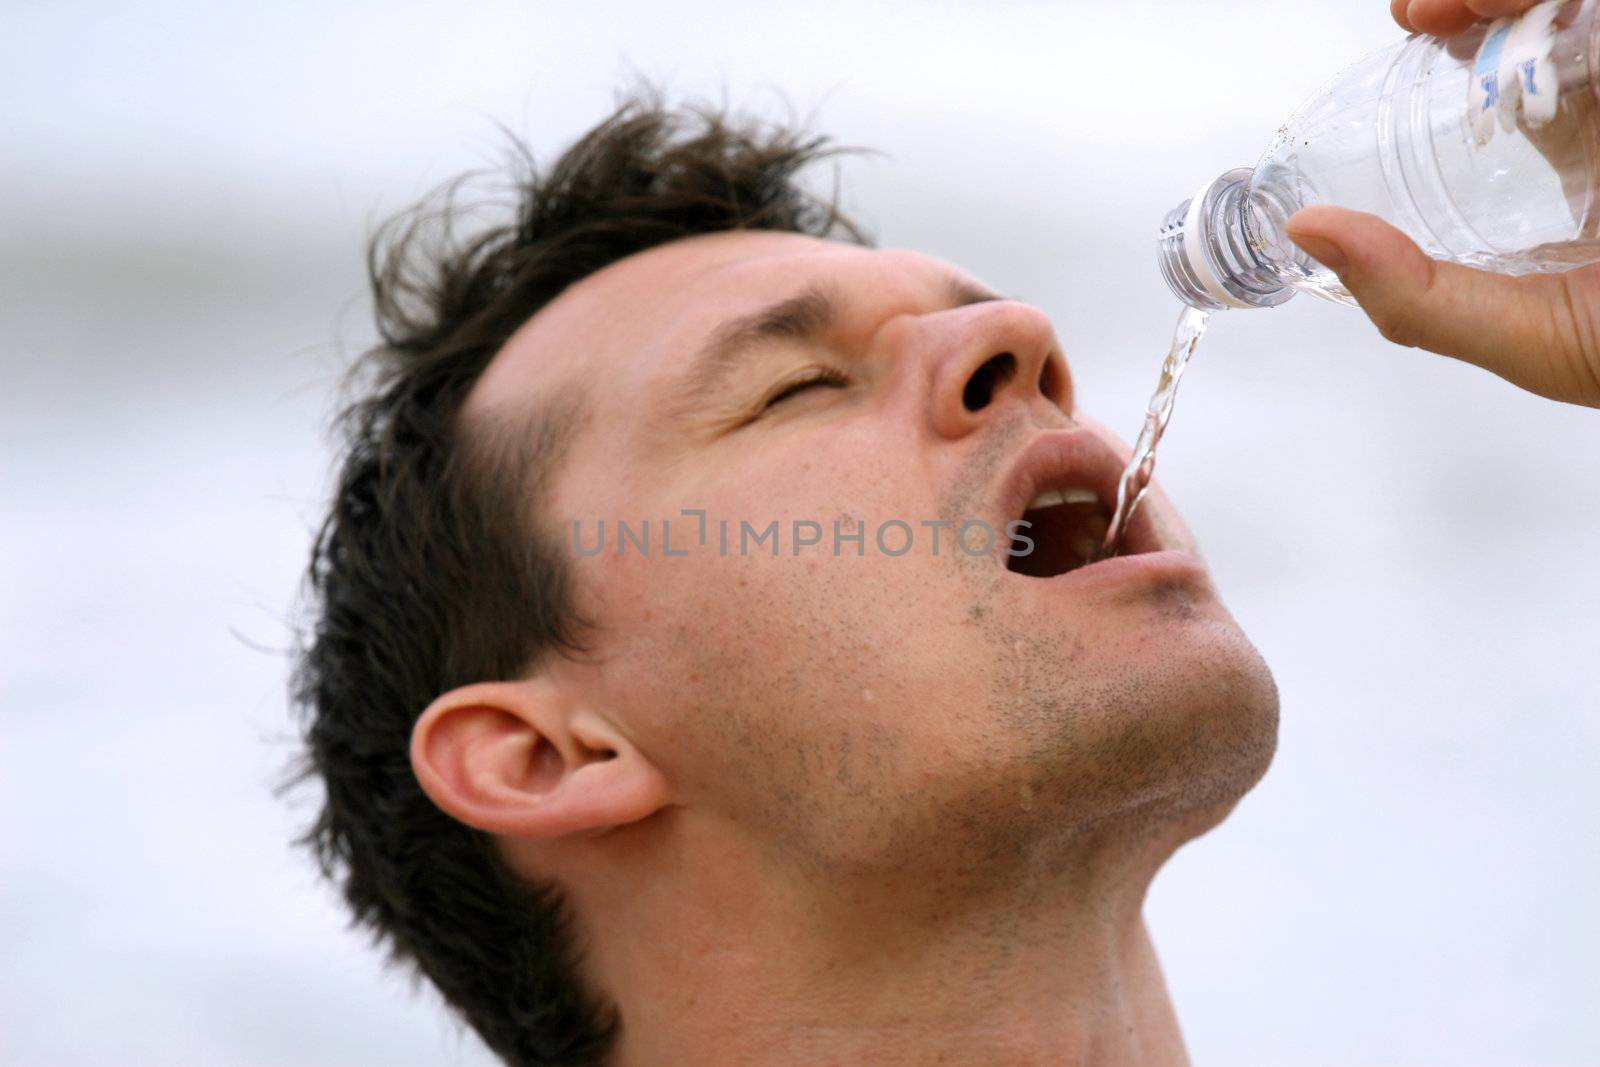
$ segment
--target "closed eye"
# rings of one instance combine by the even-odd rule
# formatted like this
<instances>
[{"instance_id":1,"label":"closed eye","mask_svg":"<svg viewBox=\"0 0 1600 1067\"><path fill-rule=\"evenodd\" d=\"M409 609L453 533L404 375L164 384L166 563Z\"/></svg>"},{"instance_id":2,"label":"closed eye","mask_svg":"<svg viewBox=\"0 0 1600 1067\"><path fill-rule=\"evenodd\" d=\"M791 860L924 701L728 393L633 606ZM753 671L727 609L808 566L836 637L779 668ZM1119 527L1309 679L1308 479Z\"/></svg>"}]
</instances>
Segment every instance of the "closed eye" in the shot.
<instances>
[{"instance_id":1,"label":"closed eye","mask_svg":"<svg viewBox=\"0 0 1600 1067\"><path fill-rule=\"evenodd\" d=\"M813 387L844 388L850 384L848 377L841 372L830 368L822 367L809 370L801 377L783 385L762 403L761 410L765 411Z\"/></svg>"}]
</instances>

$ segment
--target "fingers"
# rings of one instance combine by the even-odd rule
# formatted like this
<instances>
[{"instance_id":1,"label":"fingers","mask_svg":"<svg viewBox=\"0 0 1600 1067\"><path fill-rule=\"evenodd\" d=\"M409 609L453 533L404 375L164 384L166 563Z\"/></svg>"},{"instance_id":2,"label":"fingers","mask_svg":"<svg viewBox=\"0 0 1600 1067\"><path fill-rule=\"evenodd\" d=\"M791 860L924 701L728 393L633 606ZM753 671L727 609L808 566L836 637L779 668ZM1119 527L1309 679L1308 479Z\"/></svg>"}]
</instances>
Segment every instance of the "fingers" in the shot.
<instances>
[{"instance_id":1,"label":"fingers","mask_svg":"<svg viewBox=\"0 0 1600 1067\"><path fill-rule=\"evenodd\" d=\"M1498 18L1519 13L1533 6L1539 0L1391 0L1391 14L1400 25L1409 32L1419 32L1448 37L1464 32L1479 20Z\"/></svg>"},{"instance_id":2,"label":"fingers","mask_svg":"<svg viewBox=\"0 0 1600 1067\"><path fill-rule=\"evenodd\" d=\"M1444 37L1454 36L1467 30L1478 21L1479 16L1461 0L1408 0L1403 24L1412 31Z\"/></svg>"},{"instance_id":3,"label":"fingers","mask_svg":"<svg viewBox=\"0 0 1600 1067\"><path fill-rule=\"evenodd\" d=\"M1600 407L1600 288L1595 275L1576 272L1515 278L1430 259L1407 236L1375 216L1319 205L1297 213L1288 223L1289 236L1313 257L1334 271L1386 338L1398 344L1419 347L1474 363L1529 391L1553 399Z\"/></svg>"}]
</instances>

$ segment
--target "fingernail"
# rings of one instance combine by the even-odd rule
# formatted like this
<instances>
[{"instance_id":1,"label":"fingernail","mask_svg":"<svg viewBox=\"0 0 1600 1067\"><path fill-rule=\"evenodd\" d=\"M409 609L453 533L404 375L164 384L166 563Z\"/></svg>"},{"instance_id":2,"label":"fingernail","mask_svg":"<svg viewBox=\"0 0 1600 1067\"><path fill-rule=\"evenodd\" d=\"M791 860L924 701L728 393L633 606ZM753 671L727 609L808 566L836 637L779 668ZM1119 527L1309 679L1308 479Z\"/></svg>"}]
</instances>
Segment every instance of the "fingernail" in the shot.
<instances>
[{"instance_id":1,"label":"fingernail","mask_svg":"<svg viewBox=\"0 0 1600 1067\"><path fill-rule=\"evenodd\" d=\"M1341 248L1332 241L1320 236L1290 234L1294 241L1317 261L1336 273L1342 272L1348 265L1348 258Z\"/></svg>"}]
</instances>

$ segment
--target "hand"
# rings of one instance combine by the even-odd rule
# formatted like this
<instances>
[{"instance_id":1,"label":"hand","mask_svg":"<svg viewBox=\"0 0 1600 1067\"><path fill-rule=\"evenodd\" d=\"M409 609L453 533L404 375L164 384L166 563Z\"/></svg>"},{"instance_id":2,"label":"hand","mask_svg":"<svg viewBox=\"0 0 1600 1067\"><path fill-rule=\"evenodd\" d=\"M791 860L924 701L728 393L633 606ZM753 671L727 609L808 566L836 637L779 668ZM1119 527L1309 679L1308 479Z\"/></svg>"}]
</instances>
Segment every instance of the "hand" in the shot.
<instances>
[{"instance_id":1,"label":"hand","mask_svg":"<svg viewBox=\"0 0 1600 1067\"><path fill-rule=\"evenodd\" d=\"M1316 206L1299 211L1288 222L1288 235L1315 259L1333 271L1389 341L1459 358L1484 368L1529 391L1555 400L1600 407L1600 263L1561 273L1513 277L1430 259L1405 235L1377 217L1331 206ZM1466 30L1478 19L1515 14L1533 5L1537 0L1391 0L1394 17L1407 30L1450 36Z\"/></svg>"}]
</instances>

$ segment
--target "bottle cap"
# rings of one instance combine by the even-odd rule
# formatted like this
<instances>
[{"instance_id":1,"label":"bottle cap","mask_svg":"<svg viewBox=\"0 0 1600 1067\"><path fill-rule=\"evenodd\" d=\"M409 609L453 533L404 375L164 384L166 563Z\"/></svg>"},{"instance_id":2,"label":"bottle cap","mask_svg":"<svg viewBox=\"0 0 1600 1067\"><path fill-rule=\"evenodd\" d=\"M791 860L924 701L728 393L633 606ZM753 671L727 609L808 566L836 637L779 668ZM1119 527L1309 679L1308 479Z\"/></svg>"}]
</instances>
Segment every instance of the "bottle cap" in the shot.
<instances>
[{"instance_id":1,"label":"bottle cap","mask_svg":"<svg viewBox=\"0 0 1600 1067\"><path fill-rule=\"evenodd\" d=\"M1296 291L1276 266L1263 258L1249 229L1252 220L1262 226L1259 208L1252 199L1252 171L1245 167L1226 172L1201 187L1192 198L1179 204L1165 216L1158 234L1158 262L1163 276L1174 293L1189 306L1209 311L1276 306L1291 298Z\"/></svg>"},{"instance_id":2,"label":"bottle cap","mask_svg":"<svg viewBox=\"0 0 1600 1067\"><path fill-rule=\"evenodd\" d=\"M1212 265L1211 257L1207 252L1205 245L1210 218L1211 195L1215 186L1225 180L1235 180L1235 172L1229 172L1203 184L1190 201L1182 227L1182 252L1195 279L1207 294L1225 307L1239 309L1258 306L1239 299L1223 285Z\"/></svg>"}]
</instances>

